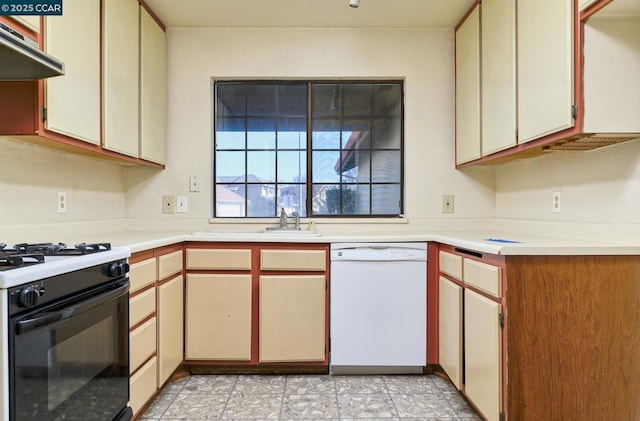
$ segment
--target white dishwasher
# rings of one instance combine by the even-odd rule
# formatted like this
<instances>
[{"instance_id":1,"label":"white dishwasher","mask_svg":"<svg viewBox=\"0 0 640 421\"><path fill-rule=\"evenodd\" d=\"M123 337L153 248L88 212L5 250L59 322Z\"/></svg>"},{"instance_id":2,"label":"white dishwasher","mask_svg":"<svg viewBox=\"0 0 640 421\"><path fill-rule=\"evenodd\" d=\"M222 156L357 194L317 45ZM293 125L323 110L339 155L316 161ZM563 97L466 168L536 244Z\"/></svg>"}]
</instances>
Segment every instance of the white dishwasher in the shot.
<instances>
[{"instance_id":1,"label":"white dishwasher","mask_svg":"<svg viewBox=\"0 0 640 421\"><path fill-rule=\"evenodd\" d=\"M426 294L427 246L426 243L331 243L330 338L330 370L332 374L404 373L421 373L426 363Z\"/></svg>"}]
</instances>

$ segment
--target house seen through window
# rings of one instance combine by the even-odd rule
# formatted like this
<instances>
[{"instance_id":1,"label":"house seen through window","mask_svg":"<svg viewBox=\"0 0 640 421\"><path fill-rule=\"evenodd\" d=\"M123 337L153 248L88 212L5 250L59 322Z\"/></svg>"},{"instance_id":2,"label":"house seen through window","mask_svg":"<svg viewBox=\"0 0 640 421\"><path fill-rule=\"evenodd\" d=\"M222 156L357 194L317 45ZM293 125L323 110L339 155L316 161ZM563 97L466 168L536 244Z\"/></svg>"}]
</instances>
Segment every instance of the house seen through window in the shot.
<instances>
[{"instance_id":1,"label":"house seen through window","mask_svg":"<svg viewBox=\"0 0 640 421\"><path fill-rule=\"evenodd\" d=\"M297 212L304 217L388 216L393 217L403 213L403 143L402 82L390 81L379 82L219 81L215 83L214 217L277 217L282 207L289 214Z\"/></svg>"}]
</instances>

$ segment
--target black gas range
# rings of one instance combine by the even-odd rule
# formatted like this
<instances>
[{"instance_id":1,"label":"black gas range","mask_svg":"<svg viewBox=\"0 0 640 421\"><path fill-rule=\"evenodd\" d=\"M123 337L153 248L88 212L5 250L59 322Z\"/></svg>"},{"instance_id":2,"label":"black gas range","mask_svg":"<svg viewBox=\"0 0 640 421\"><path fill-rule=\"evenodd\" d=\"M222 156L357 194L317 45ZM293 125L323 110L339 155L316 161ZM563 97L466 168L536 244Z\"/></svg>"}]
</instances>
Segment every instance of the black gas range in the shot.
<instances>
[{"instance_id":1,"label":"black gas range","mask_svg":"<svg viewBox=\"0 0 640 421\"><path fill-rule=\"evenodd\" d=\"M20 243L10 246L0 243L0 329L3 340L0 355L5 355L0 368L1 418L11 421L59 420L96 421L126 420L131 418L131 411L128 407L129 389L128 294L129 286L127 258L131 255L128 248L113 247L108 243L81 243L69 246L63 243Z\"/></svg>"}]
</instances>

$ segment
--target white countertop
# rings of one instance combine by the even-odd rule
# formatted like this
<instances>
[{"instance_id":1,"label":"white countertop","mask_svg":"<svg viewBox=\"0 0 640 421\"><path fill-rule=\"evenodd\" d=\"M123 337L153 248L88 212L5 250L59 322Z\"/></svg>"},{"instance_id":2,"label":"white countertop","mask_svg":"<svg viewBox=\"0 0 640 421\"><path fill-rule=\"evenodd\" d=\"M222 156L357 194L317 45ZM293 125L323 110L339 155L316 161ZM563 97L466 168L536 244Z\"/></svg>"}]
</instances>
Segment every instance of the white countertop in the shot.
<instances>
[{"instance_id":1,"label":"white countertop","mask_svg":"<svg viewBox=\"0 0 640 421\"><path fill-rule=\"evenodd\" d=\"M115 246L129 247L132 253L186 241L211 242L322 243L351 242L390 242L433 241L476 251L504 255L640 255L640 242L619 242L577 239L493 231L466 231L428 232L411 234L403 233L377 233L373 234L353 233L322 233L311 235L288 233L272 233L231 231L227 232L215 231L194 233L175 231L118 231L93 235L94 238L78 238L78 241L93 241L110 242ZM501 242L501 240L516 241L518 242Z\"/></svg>"}]
</instances>

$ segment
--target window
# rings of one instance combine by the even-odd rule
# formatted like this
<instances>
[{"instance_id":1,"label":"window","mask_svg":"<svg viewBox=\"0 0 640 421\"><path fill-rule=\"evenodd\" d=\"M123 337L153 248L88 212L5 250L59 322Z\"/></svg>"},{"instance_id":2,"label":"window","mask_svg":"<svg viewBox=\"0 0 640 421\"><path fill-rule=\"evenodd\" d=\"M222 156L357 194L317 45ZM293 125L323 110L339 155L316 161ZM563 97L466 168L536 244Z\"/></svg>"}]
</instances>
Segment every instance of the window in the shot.
<instances>
[{"instance_id":1,"label":"window","mask_svg":"<svg viewBox=\"0 0 640 421\"><path fill-rule=\"evenodd\" d=\"M402 82L266 82L226 81L215 83L215 143L214 170L215 176L214 217L277 217L282 207L289 214L295 211L302 216L397 216L403 212L403 169Z\"/></svg>"}]
</instances>

